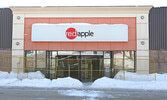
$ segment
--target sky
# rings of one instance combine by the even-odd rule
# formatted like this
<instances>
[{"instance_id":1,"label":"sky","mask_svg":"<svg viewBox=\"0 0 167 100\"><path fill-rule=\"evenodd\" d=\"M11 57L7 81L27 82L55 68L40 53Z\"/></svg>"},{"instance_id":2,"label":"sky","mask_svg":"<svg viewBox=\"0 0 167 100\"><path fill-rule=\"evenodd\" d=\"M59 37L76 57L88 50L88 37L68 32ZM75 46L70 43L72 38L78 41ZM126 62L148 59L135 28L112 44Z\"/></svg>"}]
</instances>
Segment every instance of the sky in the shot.
<instances>
[{"instance_id":1,"label":"sky","mask_svg":"<svg viewBox=\"0 0 167 100\"><path fill-rule=\"evenodd\" d=\"M41 7L50 6L146 6L150 5L148 6L161 7L167 7L167 0L0 0L0 7L3 8L1 7L17 6L43 6Z\"/></svg>"}]
</instances>

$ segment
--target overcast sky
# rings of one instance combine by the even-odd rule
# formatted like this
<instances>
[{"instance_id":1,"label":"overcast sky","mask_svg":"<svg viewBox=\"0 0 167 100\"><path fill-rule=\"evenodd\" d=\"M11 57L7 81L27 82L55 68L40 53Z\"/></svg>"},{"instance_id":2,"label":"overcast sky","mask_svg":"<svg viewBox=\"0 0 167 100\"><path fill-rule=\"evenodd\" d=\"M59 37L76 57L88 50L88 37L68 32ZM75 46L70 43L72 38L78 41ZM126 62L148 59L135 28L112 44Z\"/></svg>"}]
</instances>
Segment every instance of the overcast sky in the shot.
<instances>
[{"instance_id":1,"label":"overcast sky","mask_svg":"<svg viewBox=\"0 0 167 100\"><path fill-rule=\"evenodd\" d=\"M0 7L18 6L145 6L150 5L156 7L165 7L163 6L167 7L167 0L0 0Z\"/></svg>"}]
</instances>

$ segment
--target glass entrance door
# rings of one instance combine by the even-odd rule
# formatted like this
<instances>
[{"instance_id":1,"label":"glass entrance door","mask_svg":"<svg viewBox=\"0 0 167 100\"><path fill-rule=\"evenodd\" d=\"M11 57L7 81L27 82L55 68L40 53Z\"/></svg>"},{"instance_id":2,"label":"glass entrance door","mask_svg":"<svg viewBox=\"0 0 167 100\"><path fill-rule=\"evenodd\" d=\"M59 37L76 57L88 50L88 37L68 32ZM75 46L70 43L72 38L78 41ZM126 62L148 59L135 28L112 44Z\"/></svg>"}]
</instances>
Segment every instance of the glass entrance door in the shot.
<instances>
[{"instance_id":1,"label":"glass entrance door","mask_svg":"<svg viewBox=\"0 0 167 100\"><path fill-rule=\"evenodd\" d=\"M82 56L81 61L81 67L80 65L81 69L81 74L80 72L81 76L81 79L80 80L84 82L91 82L92 80L92 61L90 57L88 56Z\"/></svg>"},{"instance_id":2,"label":"glass entrance door","mask_svg":"<svg viewBox=\"0 0 167 100\"><path fill-rule=\"evenodd\" d=\"M98 55L94 56L90 55L83 55L85 56L80 56L82 57L81 60L81 79L79 79L83 82L92 82L97 79L97 78L105 76L104 75L103 60L103 56Z\"/></svg>"},{"instance_id":3,"label":"glass entrance door","mask_svg":"<svg viewBox=\"0 0 167 100\"><path fill-rule=\"evenodd\" d=\"M57 77L57 73L56 68L57 70L58 62L57 51L47 51L46 55L47 53L47 62L46 60L47 64L47 70L46 68L47 73L46 77L51 79L55 79Z\"/></svg>"},{"instance_id":4,"label":"glass entrance door","mask_svg":"<svg viewBox=\"0 0 167 100\"><path fill-rule=\"evenodd\" d=\"M78 79L83 82L92 82L98 78L103 77L104 75L103 58L103 53L101 54L95 55L91 52L87 52L73 51L48 51L47 54L47 60L48 78L53 79L57 78L70 77L77 79Z\"/></svg>"},{"instance_id":5,"label":"glass entrance door","mask_svg":"<svg viewBox=\"0 0 167 100\"><path fill-rule=\"evenodd\" d=\"M80 56L74 55L73 56L69 55L59 55L58 58L58 65L57 72L58 70L57 75L57 77L60 77L58 78L63 77L70 77L74 78L79 79L80 73L79 74L80 68Z\"/></svg>"}]
</instances>

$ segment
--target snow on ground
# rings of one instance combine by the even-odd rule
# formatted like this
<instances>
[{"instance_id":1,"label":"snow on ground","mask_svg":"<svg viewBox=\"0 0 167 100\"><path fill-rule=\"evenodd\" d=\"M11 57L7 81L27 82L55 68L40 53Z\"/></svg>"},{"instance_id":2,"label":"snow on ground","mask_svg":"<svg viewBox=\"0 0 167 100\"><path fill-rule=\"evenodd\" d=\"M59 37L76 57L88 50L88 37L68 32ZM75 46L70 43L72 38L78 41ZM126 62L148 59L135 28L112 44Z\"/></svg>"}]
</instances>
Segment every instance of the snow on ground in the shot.
<instances>
[{"instance_id":1,"label":"snow on ground","mask_svg":"<svg viewBox=\"0 0 167 100\"><path fill-rule=\"evenodd\" d=\"M156 74L156 82L155 79L155 74L138 74L130 72L125 72L121 71L116 75L114 79L109 78L105 77L100 78L94 81L91 85L87 86L86 87L83 83L76 79L69 77L54 79L53 80L47 79L44 76L41 72L37 71L38 72L32 72L28 74L26 73L21 73L18 75L15 73L0 72L0 86L4 86L9 87L9 86L20 87L30 87L49 88L54 88L52 87L59 88L88 88L107 89L116 88L131 89L135 89L154 90L167 90L167 74ZM84 92L86 91L75 91L82 94L80 94L81 96L88 95L84 93L88 93L92 91L90 91ZM124 78L123 74L124 76L125 74L125 80L123 80ZM93 96L90 93L91 97ZM71 95L73 95L72 93Z\"/></svg>"},{"instance_id":2,"label":"snow on ground","mask_svg":"<svg viewBox=\"0 0 167 100\"><path fill-rule=\"evenodd\" d=\"M15 78L7 79L0 79L0 86L8 86L12 87L10 86L19 87L31 87L46 88L55 88L53 87L58 88L78 88L83 86L82 82L79 81L79 80L68 77L64 78L60 78L52 80L44 78L45 79L28 79L28 78L21 80Z\"/></svg>"},{"instance_id":3,"label":"snow on ground","mask_svg":"<svg viewBox=\"0 0 167 100\"><path fill-rule=\"evenodd\" d=\"M79 81L79 80L71 78L71 77L62 78L52 79L54 80L46 79L45 77L40 71L27 73L19 73L17 76L17 73L10 72L12 73L4 72L0 71L0 86L10 86L27 87L44 87L48 88L55 87L74 88L81 87L83 86L82 82Z\"/></svg>"},{"instance_id":4,"label":"snow on ground","mask_svg":"<svg viewBox=\"0 0 167 100\"><path fill-rule=\"evenodd\" d=\"M159 90L167 90L167 74L140 74L129 72L123 71L119 71L114 78L114 79L109 78L105 77L103 77L99 79L98 79L90 86L93 88L116 88L133 89L143 89L148 90L152 89Z\"/></svg>"},{"instance_id":5,"label":"snow on ground","mask_svg":"<svg viewBox=\"0 0 167 100\"><path fill-rule=\"evenodd\" d=\"M70 88L71 87L75 88L82 87L83 86L82 82L79 81L79 80L69 77L65 77L67 78L60 78L52 80L52 86L55 87L65 87Z\"/></svg>"},{"instance_id":6,"label":"snow on ground","mask_svg":"<svg viewBox=\"0 0 167 100\"><path fill-rule=\"evenodd\" d=\"M42 79L46 77L39 71L35 72L23 73L22 72L17 74L17 73L12 72L8 73L9 72L4 72L0 71L0 79L4 79L13 78L23 79L27 78L32 79Z\"/></svg>"},{"instance_id":7,"label":"snow on ground","mask_svg":"<svg viewBox=\"0 0 167 100\"><path fill-rule=\"evenodd\" d=\"M90 87L92 88L96 88L100 89L98 88L105 89L103 88L108 89L115 88L130 89L137 89L152 90L167 90L167 81L129 81L121 80L113 79L105 77L103 77L101 78L96 80Z\"/></svg>"},{"instance_id":8,"label":"snow on ground","mask_svg":"<svg viewBox=\"0 0 167 100\"><path fill-rule=\"evenodd\" d=\"M140 74L129 72L124 71L120 71L115 75L114 79L124 80L139 81L156 81L154 80L159 81L167 81L167 73L165 74L156 74L158 73L150 74Z\"/></svg>"},{"instance_id":9,"label":"snow on ground","mask_svg":"<svg viewBox=\"0 0 167 100\"><path fill-rule=\"evenodd\" d=\"M109 78L105 77L103 77L99 79L96 80L91 86L91 88L116 88L133 89L140 89L151 90L149 89L154 90L167 90L167 74L156 74L158 73L150 74L140 74L129 72L123 71L119 71L114 78L114 79Z\"/></svg>"}]
</instances>

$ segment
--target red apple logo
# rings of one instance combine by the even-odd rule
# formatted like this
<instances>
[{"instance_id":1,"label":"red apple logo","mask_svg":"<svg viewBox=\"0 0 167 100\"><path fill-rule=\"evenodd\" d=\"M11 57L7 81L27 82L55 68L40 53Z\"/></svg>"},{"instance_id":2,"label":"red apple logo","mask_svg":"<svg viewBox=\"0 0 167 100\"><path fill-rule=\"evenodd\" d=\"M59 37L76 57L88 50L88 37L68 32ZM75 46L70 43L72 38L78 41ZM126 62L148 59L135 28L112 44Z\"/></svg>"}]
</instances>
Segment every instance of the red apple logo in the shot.
<instances>
[{"instance_id":1,"label":"red apple logo","mask_svg":"<svg viewBox=\"0 0 167 100\"><path fill-rule=\"evenodd\" d=\"M67 38L71 40L76 38L78 34L75 28L68 28L65 33Z\"/></svg>"}]
</instances>

